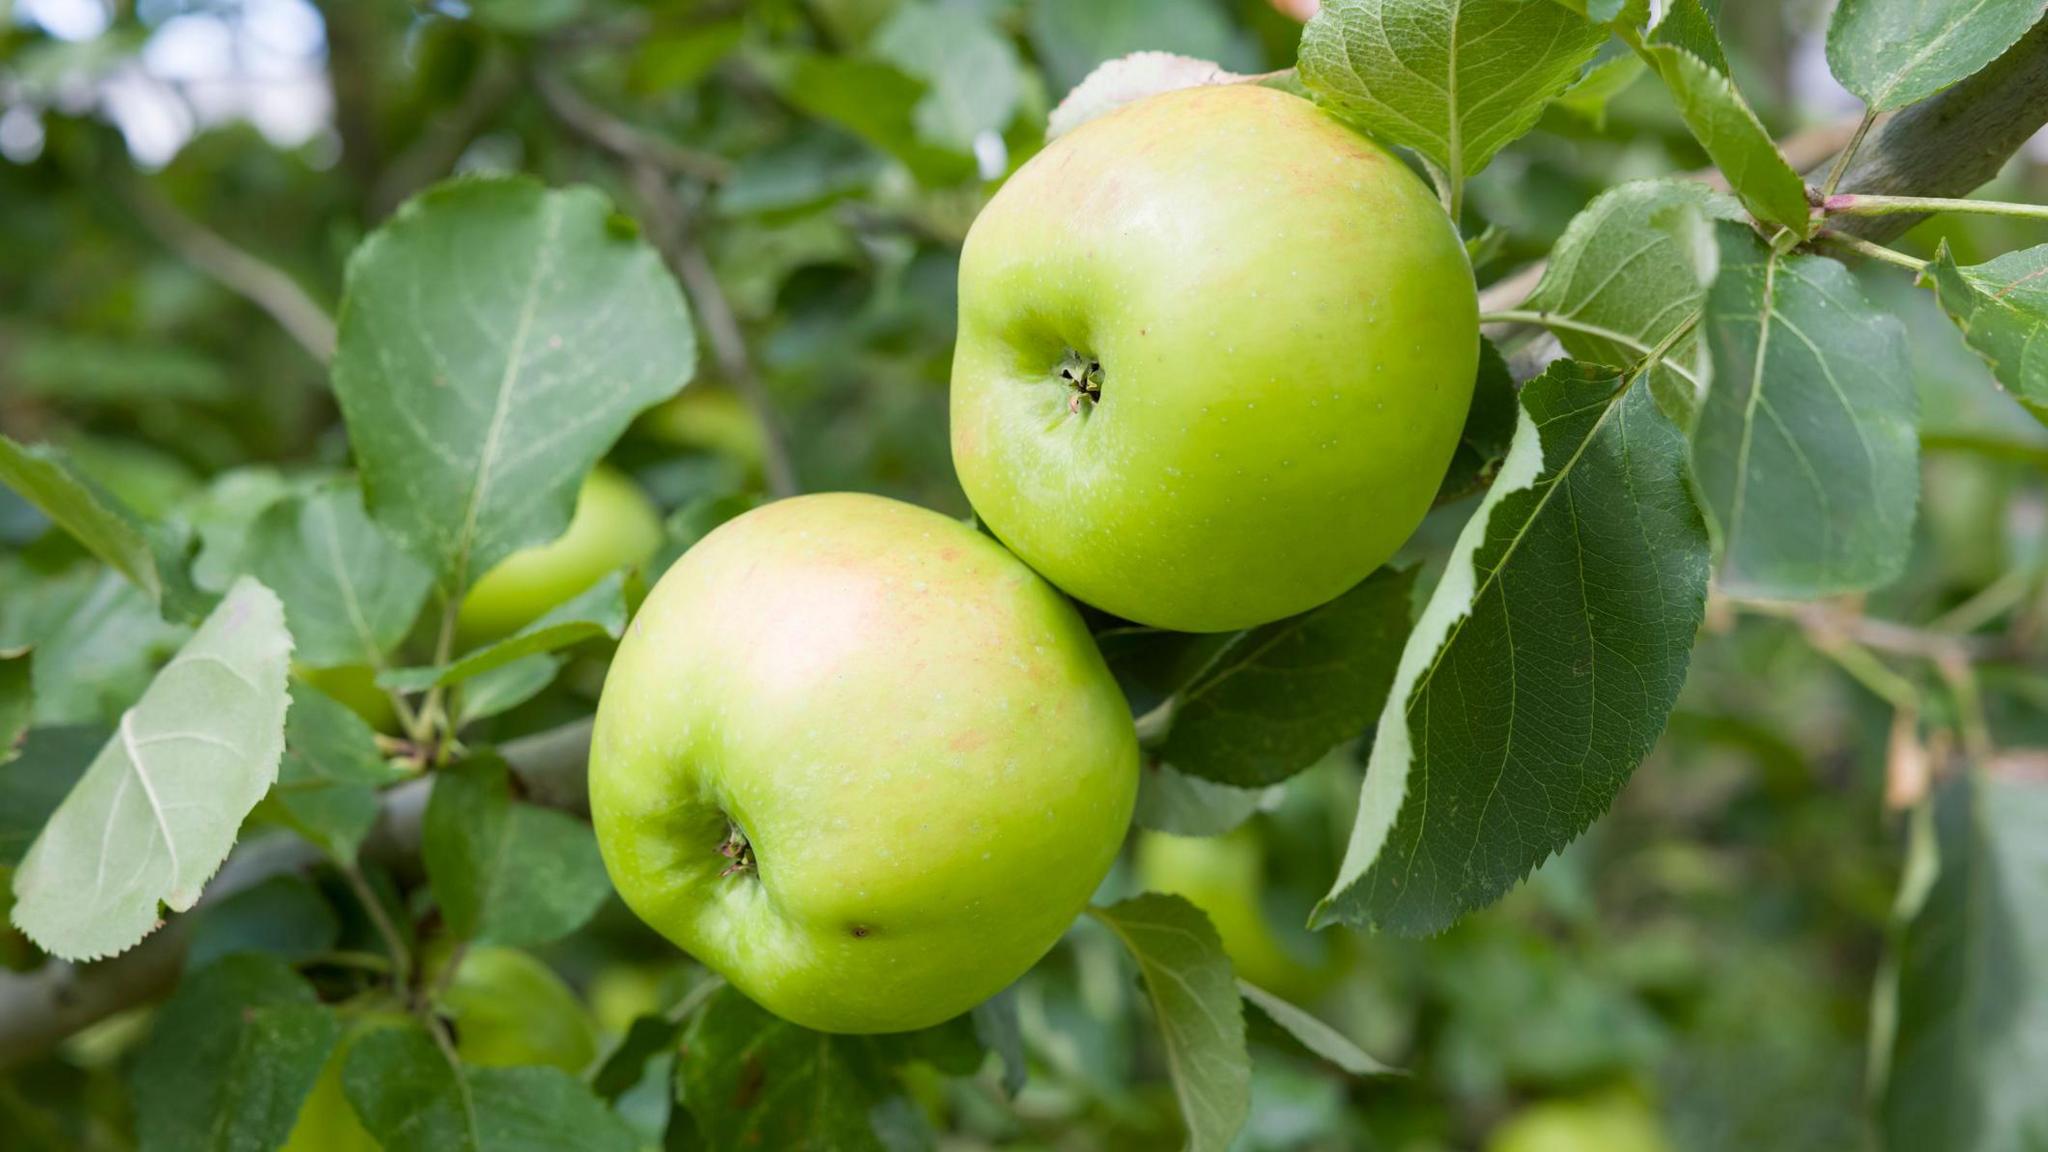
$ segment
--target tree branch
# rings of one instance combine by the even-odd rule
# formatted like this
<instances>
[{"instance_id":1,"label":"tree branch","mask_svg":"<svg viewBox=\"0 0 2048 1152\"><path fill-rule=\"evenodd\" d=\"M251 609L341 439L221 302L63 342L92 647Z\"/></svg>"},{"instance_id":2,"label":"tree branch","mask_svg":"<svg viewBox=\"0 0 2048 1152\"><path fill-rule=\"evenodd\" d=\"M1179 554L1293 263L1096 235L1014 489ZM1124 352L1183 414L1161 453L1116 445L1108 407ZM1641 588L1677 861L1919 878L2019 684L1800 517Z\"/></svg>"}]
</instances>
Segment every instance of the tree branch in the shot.
<instances>
[{"instance_id":1,"label":"tree branch","mask_svg":"<svg viewBox=\"0 0 2048 1152\"><path fill-rule=\"evenodd\" d=\"M317 361L325 366L333 357L336 340L334 320L289 275L229 242L190 217L145 183L134 181L124 187L124 197L146 228L182 259L224 287L263 309Z\"/></svg>"}]
</instances>

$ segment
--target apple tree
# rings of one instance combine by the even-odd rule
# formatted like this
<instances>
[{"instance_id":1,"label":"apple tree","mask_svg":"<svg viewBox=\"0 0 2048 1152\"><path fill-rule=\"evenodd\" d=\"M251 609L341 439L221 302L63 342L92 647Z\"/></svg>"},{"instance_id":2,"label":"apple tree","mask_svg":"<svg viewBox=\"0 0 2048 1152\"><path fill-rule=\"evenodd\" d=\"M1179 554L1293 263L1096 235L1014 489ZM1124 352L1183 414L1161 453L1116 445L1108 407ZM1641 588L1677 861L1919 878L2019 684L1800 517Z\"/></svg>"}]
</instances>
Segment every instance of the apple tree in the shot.
<instances>
[{"instance_id":1,"label":"apple tree","mask_svg":"<svg viewBox=\"0 0 2048 1152\"><path fill-rule=\"evenodd\" d=\"M2048 1132L2048 469L2048 0L1851 0L1785 7L1692 0L710 0L26 1L0 11L0 1145L41 1149L1613 1148L2036 1149Z\"/></svg>"}]
</instances>

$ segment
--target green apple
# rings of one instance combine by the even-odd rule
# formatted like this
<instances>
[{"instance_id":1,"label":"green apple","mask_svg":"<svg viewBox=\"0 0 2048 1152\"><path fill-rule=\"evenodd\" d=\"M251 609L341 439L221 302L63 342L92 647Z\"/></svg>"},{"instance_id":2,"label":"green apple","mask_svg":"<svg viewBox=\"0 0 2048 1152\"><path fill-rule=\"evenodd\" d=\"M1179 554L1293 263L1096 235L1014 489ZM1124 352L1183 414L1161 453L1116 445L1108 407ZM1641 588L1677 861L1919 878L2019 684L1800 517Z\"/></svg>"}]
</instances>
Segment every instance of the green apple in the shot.
<instances>
[{"instance_id":1,"label":"green apple","mask_svg":"<svg viewBox=\"0 0 2048 1152\"><path fill-rule=\"evenodd\" d=\"M1493 1131L1485 1146L1487 1152L1673 1152L1657 1113L1639 1095L1624 1089L1613 1089L1589 1096L1540 1102L1517 1112Z\"/></svg>"},{"instance_id":2,"label":"green apple","mask_svg":"<svg viewBox=\"0 0 2048 1152\"><path fill-rule=\"evenodd\" d=\"M1260 904L1265 882L1264 845L1248 825L1220 837L1181 837L1148 830L1137 842L1136 857L1139 878L1145 889L1182 896L1202 910L1213 924L1238 976L1289 999L1309 999L1325 990L1342 967L1327 937L1304 935L1308 946L1322 951L1304 956L1286 944Z\"/></svg>"},{"instance_id":3,"label":"green apple","mask_svg":"<svg viewBox=\"0 0 2048 1152\"><path fill-rule=\"evenodd\" d=\"M565 533L551 542L513 553L473 583L458 612L458 634L468 644L484 643L509 635L595 584L603 576L619 568L644 563L656 553L662 541L661 519L655 507L629 479L602 465L589 474L580 491L575 511Z\"/></svg>"},{"instance_id":4,"label":"green apple","mask_svg":"<svg viewBox=\"0 0 2048 1152\"><path fill-rule=\"evenodd\" d=\"M561 978L544 963L524 952L504 947L472 947L464 953L461 965L436 1004L453 1022L458 1053L466 1063L484 1066L550 1065L572 1074L581 1074L598 1054L599 1036L595 1019Z\"/></svg>"},{"instance_id":5,"label":"green apple","mask_svg":"<svg viewBox=\"0 0 2048 1152\"><path fill-rule=\"evenodd\" d=\"M952 373L952 447L957 474L980 519L1020 557L1074 597L1139 623L1183 631L1230 631L1305 611L1339 595L1393 555L1426 514L1458 441L1474 381L1478 343L1475 283L1458 234L1424 183L1392 155L1302 99L1264 86L1231 84L1154 95L1079 126L1021 167L981 212L967 238L959 272L959 331Z\"/></svg>"},{"instance_id":6,"label":"green apple","mask_svg":"<svg viewBox=\"0 0 2048 1152\"><path fill-rule=\"evenodd\" d=\"M698 383L641 415L635 427L647 436L676 446L714 453L733 461L756 475L761 471L765 455L765 436L759 418L740 396L731 391Z\"/></svg>"},{"instance_id":7,"label":"green apple","mask_svg":"<svg viewBox=\"0 0 2048 1152\"><path fill-rule=\"evenodd\" d=\"M954 1017L1013 982L1051 947L1086 903L1118 852L1135 800L1138 752L1126 703L1074 607L992 539L932 511L869 495L831 494L785 499L725 523L683 556L654 589L621 644L600 699L590 761L590 800L600 845L619 894L643 919L769 1010L811 1029L860 1034L918 1029Z\"/></svg>"}]
</instances>

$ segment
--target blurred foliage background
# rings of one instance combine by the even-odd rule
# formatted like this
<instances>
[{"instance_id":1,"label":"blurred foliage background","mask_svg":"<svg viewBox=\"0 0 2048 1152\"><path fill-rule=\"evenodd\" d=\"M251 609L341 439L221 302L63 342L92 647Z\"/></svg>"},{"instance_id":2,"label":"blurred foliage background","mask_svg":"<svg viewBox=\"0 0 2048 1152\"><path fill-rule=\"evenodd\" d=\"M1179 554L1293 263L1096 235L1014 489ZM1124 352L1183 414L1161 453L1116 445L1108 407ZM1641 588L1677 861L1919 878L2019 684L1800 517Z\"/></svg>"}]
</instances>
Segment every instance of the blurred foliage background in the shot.
<instances>
[{"instance_id":1,"label":"blurred foliage background","mask_svg":"<svg viewBox=\"0 0 2048 1152\"><path fill-rule=\"evenodd\" d=\"M638 4L620 0L0 0L0 431L63 445L80 467L139 510L205 528L244 516L296 476L346 463L317 335L353 245L411 192L451 172L512 170L603 187L653 231L632 166L592 140L623 129L631 148L671 148L677 220L729 304L743 360L712 355L684 395L644 417L611 458L661 505L678 547L789 470L801 488L877 490L964 516L946 453L946 397L958 245L986 195L1041 144L1046 111L1097 62L1138 49L1181 51L1247 73L1291 65L1300 23L1267 0L780 0ZM1255 1032L1255 1106L1244 1149L1836 1149L1862 1145L1873 988L1886 943L1906 831L1885 790L1903 748L1880 672L1925 695L1929 729L1947 729L1958 694L1927 661L1895 660L1874 671L1829 646L1822 626L1713 614L1671 729L1605 820L1508 900L1425 942L1297 929L1336 871L1361 769L1348 751L1301 777L1229 838L1195 844L1143 832L1109 886L1173 888L1207 907L1242 968L1309 1005L1405 1076L1349 1080L1270 1032ZM1871 601L1872 615L1925 621L1998 587L2028 605L2015 627L2041 626L2048 432L2007 401L1931 300L1895 274L1871 273L1868 287L1908 322L1928 448L1918 547L1908 577ZM1124 1149L1173 1146L1179 1130L1143 1002L1100 926L1085 921L1018 992L1034 1076L1014 1102L981 1081L929 1081L921 1095L950 1148ZM38 643L38 724L108 725L179 638L138 594L0 492L0 647ZM1585 202L1614 183L1704 166L1660 85L1639 76L1606 101L1565 99L1471 185L1465 233L1495 231L1477 266L1482 285L1542 256ZM120 1072L147 1030L145 1009L72 1038L59 1056L0 1080L0 1130L52 1147L132 1147ZM1717 13L1738 82L1780 139L1856 116L1821 58L1827 2L1730 3ZM545 956L610 1033L688 985L692 967L617 908ZM1988 692L1987 736L2000 747L2048 742L2048 672L2032 670ZM2048 238L2024 221L1936 219L1905 242L1919 256L1945 239L1965 264ZM550 692L496 719L499 738L588 713L604 665L589 659ZM2040 203L2048 189L2039 146L2016 158L1986 195ZM1440 557L1474 502L1437 510L1411 551ZM312 317L296 338L277 317Z\"/></svg>"}]
</instances>

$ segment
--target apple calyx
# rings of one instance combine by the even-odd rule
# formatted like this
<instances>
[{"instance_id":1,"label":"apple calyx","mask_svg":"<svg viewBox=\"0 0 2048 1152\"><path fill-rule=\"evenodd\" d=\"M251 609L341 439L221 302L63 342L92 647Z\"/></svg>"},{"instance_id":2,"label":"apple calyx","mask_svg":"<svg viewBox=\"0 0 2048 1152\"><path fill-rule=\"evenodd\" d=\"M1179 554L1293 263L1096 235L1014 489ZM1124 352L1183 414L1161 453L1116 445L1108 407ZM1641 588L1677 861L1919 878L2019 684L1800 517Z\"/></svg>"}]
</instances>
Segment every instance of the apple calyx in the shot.
<instances>
[{"instance_id":1,"label":"apple calyx","mask_svg":"<svg viewBox=\"0 0 2048 1152\"><path fill-rule=\"evenodd\" d=\"M1102 367L1099 361L1078 351L1069 350L1057 370L1057 376L1072 390L1067 405L1070 413L1079 413L1084 406L1099 402L1103 380Z\"/></svg>"},{"instance_id":2,"label":"apple calyx","mask_svg":"<svg viewBox=\"0 0 2048 1152\"><path fill-rule=\"evenodd\" d=\"M732 862L718 874L722 878L753 870L755 861L750 842L736 823L728 820L728 835L720 844L717 850L720 855Z\"/></svg>"}]
</instances>

